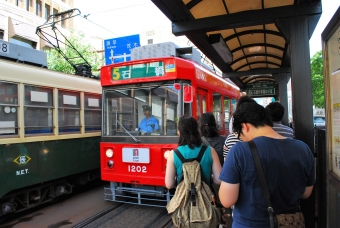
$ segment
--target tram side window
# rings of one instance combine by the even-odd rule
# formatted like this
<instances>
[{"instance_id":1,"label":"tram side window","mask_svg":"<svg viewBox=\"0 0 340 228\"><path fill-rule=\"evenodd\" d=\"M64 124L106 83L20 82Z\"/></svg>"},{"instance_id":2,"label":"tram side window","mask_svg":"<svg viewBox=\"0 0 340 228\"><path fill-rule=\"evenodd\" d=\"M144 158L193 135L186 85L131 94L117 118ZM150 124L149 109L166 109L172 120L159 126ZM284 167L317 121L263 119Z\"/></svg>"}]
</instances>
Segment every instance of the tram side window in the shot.
<instances>
[{"instance_id":1,"label":"tram side window","mask_svg":"<svg viewBox=\"0 0 340 228\"><path fill-rule=\"evenodd\" d=\"M101 112L102 104L101 97L100 95L90 94L86 94L85 92L84 97L84 104L85 124L85 132L98 131L102 130L101 129Z\"/></svg>"},{"instance_id":2,"label":"tram side window","mask_svg":"<svg viewBox=\"0 0 340 228\"><path fill-rule=\"evenodd\" d=\"M237 99L236 101L236 99L232 99L232 113L231 111L232 115L236 110Z\"/></svg>"},{"instance_id":3,"label":"tram side window","mask_svg":"<svg viewBox=\"0 0 340 228\"><path fill-rule=\"evenodd\" d=\"M24 116L25 134L29 135L30 134L40 134L53 133L53 89L28 85L24 86L25 95L24 112Z\"/></svg>"},{"instance_id":4,"label":"tram side window","mask_svg":"<svg viewBox=\"0 0 340 228\"><path fill-rule=\"evenodd\" d=\"M226 97L224 97L224 119L225 127L227 128L229 125L230 120L231 116L230 107L230 98Z\"/></svg>"},{"instance_id":5,"label":"tram side window","mask_svg":"<svg viewBox=\"0 0 340 228\"><path fill-rule=\"evenodd\" d=\"M18 120L18 114L17 110L18 106L18 85L13 83L4 82L0 81L0 136L17 135L18 133L18 124L17 126Z\"/></svg>"},{"instance_id":6,"label":"tram side window","mask_svg":"<svg viewBox=\"0 0 340 228\"><path fill-rule=\"evenodd\" d=\"M79 133L81 128L80 123L80 94L77 92L75 92L59 90L58 95L58 115L59 133Z\"/></svg>"},{"instance_id":7,"label":"tram side window","mask_svg":"<svg viewBox=\"0 0 340 228\"><path fill-rule=\"evenodd\" d=\"M213 96L213 114L214 114L217 126L217 129L220 130L222 129L222 96L220 94L214 93Z\"/></svg>"},{"instance_id":8,"label":"tram side window","mask_svg":"<svg viewBox=\"0 0 340 228\"><path fill-rule=\"evenodd\" d=\"M196 115L197 113L197 119L199 119L201 115L201 113L206 113L207 111L207 102L206 100L207 94L198 94L197 97L197 110Z\"/></svg>"},{"instance_id":9,"label":"tram side window","mask_svg":"<svg viewBox=\"0 0 340 228\"><path fill-rule=\"evenodd\" d=\"M203 113L206 113L207 111L207 107L206 96L202 96L202 109Z\"/></svg>"}]
</instances>

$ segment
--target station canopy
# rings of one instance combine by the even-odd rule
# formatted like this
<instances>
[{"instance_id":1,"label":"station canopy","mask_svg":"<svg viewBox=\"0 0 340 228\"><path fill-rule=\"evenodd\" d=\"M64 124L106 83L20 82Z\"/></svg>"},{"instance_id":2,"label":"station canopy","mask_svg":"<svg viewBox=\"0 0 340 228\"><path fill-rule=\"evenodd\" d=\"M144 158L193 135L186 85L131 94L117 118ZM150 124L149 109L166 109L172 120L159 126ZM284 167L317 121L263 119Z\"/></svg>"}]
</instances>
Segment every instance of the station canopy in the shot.
<instances>
[{"instance_id":1,"label":"station canopy","mask_svg":"<svg viewBox=\"0 0 340 228\"><path fill-rule=\"evenodd\" d=\"M290 73L289 17L308 16L309 38L310 38L321 15L321 0L190 0L151 0L169 19L172 23L172 33L177 36L184 35L214 63L222 72L224 78L228 78L242 89L245 89L247 84L256 82L267 81L271 81L277 84L272 74L279 73Z\"/></svg>"}]
</instances>

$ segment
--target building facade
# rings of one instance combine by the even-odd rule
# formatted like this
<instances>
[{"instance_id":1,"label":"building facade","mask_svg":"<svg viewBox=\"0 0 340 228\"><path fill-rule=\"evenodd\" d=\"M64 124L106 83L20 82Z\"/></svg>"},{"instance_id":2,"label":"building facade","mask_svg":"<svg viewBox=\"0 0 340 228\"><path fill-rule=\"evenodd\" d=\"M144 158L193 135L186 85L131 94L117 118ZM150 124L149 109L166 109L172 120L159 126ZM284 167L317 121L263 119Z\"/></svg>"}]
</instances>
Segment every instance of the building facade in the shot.
<instances>
[{"instance_id":1,"label":"building facade","mask_svg":"<svg viewBox=\"0 0 340 228\"><path fill-rule=\"evenodd\" d=\"M36 28L46 22L50 15L59 13L73 8L73 0L0 0L0 39L27 47L39 50L48 49L52 46L40 38L36 33ZM73 28L73 18L55 24L66 37L69 33L69 30Z\"/></svg>"}]
</instances>

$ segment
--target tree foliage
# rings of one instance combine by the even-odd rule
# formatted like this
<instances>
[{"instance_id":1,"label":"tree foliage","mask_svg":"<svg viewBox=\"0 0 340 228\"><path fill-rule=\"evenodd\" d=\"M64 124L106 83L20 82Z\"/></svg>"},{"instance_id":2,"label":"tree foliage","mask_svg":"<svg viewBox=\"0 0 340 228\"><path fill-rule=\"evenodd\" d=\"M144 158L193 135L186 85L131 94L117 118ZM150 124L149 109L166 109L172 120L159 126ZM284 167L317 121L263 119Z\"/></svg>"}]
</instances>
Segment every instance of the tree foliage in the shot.
<instances>
[{"instance_id":1,"label":"tree foliage","mask_svg":"<svg viewBox=\"0 0 340 228\"><path fill-rule=\"evenodd\" d=\"M318 108L324 108L325 103L324 92L324 81L323 70L323 66L322 51L317 51L319 52L315 53L311 59L311 67L312 87L312 95L313 105Z\"/></svg>"},{"instance_id":2,"label":"tree foliage","mask_svg":"<svg viewBox=\"0 0 340 228\"><path fill-rule=\"evenodd\" d=\"M80 33L75 33L73 30L68 38L67 38L76 50L82 55L92 68L92 74L98 76L100 68L103 64L103 59L96 51L94 47L89 44L85 42L85 38L84 34ZM59 53L57 49L52 49L47 51L47 60L48 68L52 70L58 71L70 74L75 74L75 70L69 62ZM63 53L71 60L71 62L75 64L84 63L84 60L81 58L71 58L80 56L70 47L66 46L60 48Z\"/></svg>"}]
</instances>

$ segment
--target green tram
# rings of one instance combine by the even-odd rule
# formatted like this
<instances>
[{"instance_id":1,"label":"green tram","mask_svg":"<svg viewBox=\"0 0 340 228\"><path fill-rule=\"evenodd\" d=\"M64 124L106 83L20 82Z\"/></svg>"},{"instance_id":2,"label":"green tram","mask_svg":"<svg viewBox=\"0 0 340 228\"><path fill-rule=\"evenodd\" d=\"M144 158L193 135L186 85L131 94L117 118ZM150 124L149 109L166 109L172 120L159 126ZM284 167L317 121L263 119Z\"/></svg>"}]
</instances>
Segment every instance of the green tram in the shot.
<instances>
[{"instance_id":1,"label":"green tram","mask_svg":"<svg viewBox=\"0 0 340 228\"><path fill-rule=\"evenodd\" d=\"M71 193L76 184L85 184L89 181L100 177L99 166L99 150L101 131L101 88L99 80L66 74L20 63L0 59L0 176L1 180L0 187L0 220L4 219L9 213L16 213L53 200L59 196Z\"/></svg>"}]
</instances>

